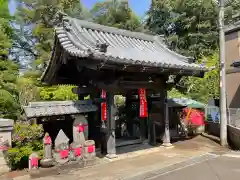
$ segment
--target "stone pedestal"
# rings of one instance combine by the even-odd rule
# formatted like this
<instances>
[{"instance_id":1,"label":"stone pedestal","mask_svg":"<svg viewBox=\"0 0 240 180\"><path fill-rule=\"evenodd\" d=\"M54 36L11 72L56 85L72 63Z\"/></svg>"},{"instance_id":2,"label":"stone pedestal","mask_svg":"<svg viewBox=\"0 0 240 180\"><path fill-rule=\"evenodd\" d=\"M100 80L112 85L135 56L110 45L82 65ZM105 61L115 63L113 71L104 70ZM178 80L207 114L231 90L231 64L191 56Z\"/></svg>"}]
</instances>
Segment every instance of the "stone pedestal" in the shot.
<instances>
[{"instance_id":1,"label":"stone pedestal","mask_svg":"<svg viewBox=\"0 0 240 180\"><path fill-rule=\"evenodd\" d=\"M84 165L87 166L92 165L94 164L96 159L96 155L95 142L92 140L87 140L86 142L85 140L84 147Z\"/></svg>"},{"instance_id":2,"label":"stone pedestal","mask_svg":"<svg viewBox=\"0 0 240 180\"><path fill-rule=\"evenodd\" d=\"M14 121L9 119L0 119L0 174L3 173L8 172L10 168L8 166L6 160L6 156L7 150L10 146L11 148L12 140L11 142L12 137L12 133Z\"/></svg>"},{"instance_id":3,"label":"stone pedestal","mask_svg":"<svg viewBox=\"0 0 240 180\"><path fill-rule=\"evenodd\" d=\"M106 157L109 158L115 158L117 157L116 152L116 145L115 128L115 122L116 108L114 104L114 94L111 92L107 92L106 100L107 106L107 126L108 130L107 141L107 153Z\"/></svg>"}]
</instances>

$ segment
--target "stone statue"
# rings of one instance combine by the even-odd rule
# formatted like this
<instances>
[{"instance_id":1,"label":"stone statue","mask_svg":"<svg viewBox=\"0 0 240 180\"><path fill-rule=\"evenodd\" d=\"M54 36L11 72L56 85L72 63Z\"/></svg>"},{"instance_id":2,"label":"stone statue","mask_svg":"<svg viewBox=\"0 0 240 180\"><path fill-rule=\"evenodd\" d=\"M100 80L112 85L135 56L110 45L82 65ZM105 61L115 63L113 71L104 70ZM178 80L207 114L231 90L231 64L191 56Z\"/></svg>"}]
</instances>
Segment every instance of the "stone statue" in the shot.
<instances>
[{"instance_id":1,"label":"stone statue","mask_svg":"<svg viewBox=\"0 0 240 180\"><path fill-rule=\"evenodd\" d=\"M95 160L96 155L95 148L95 142L92 140L87 140L89 141L85 141L84 146L84 160L88 161L89 160Z\"/></svg>"},{"instance_id":2,"label":"stone statue","mask_svg":"<svg viewBox=\"0 0 240 180\"><path fill-rule=\"evenodd\" d=\"M63 129L61 129L58 134L55 140L55 154L54 152L55 161L60 164L63 164L69 161L68 156L69 158L69 139L66 135L62 130Z\"/></svg>"},{"instance_id":3,"label":"stone statue","mask_svg":"<svg viewBox=\"0 0 240 180\"><path fill-rule=\"evenodd\" d=\"M29 170L34 170L38 169L38 162L39 158L37 154L36 153L32 153L29 157L29 164L28 162L29 166Z\"/></svg>"},{"instance_id":4,"label":"stone statue","mask_svg":"<svg viewBox=\"0 0 240 180\"><path fill-rule=\"evenodd\" d=\"M70 145L70 150L71 148L69 159L72 161L78 161L78 162L82 160L83 158L83 149L81 144L74 142Z\"/></svg>"},{"instance_id":5,"label":"stone statue","mask_svg":"<svg viewBox=\"0 0 240 180\"><path fill-rule=\"evenodd\" d=\"M43 139L44 151L43 158L40 162L42 167L51 167L53 164L52 149L52 142L51 138L48 133L46 133Z\"/></svg>"},{"instance_id":6,"label":"stone statue","mask_svg":"<svg viewBox=\"0 0 240 180\"><path fill-rule=\"evenodd\" d=\"M83 146L88 136L88 122L86 118L84 117L86 116L81 115L77 115L76 114L75 119L73 123L73 142L77 144L81 144Z\"/></svg>"}]
</instances>

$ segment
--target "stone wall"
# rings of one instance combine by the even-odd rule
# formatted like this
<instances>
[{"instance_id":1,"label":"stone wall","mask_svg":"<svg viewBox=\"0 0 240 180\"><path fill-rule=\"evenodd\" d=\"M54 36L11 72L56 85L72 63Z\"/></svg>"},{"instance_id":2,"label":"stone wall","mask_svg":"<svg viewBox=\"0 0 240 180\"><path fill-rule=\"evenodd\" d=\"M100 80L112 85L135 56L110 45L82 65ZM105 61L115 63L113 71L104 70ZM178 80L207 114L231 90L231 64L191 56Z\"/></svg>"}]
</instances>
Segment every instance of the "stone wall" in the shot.
<instances>
[{"instance_id":1,"label":"stone wall","mask_svg":"<svg viewBox=\"0 0 240 180\"><path fill-rule=\"evenodd\" d=\"M232 147L233 148L237 150L239 150L240 148L240 128L229 125L228 126L228 139L229 143Z\"/></svg>"},{"instance_id":2,"label":"stone wall","mask_svg":"<svg viewBox=\"0 0 240 180\"><path fill-rule=\"evenodd\" d=\"M237 150L240 150L240 128L232 126L233 125L228 125L227 129L228 133L228 142L231 147ZM206 130L205 130L208 134L213 135L219 137L220 137L220 124L216 122L206 122Z\"/></svg>"},{"instance_id":3,"label":"stone wall","mask_svg":"<svg viewBox=\"0 0 240 180\"><path fill-rule=\"evenodd\" d=\"M220 124L217 122L212 122L208 121L207 123L206 121L206 125L205 130L208 134L213 135L219 137L220 137Z\"/></svg>"},{"instance_id":4,"label":"stone wall","mask_svg":"<svg viewBox=\"0 0 240 180\"><path fill-rule=\"evenodd\" d=\"M6 157L6 153L8 148L11 147L12 141L12 133L14 121L13 120L5 119L1 119L0 117L0 174L8 171L9 169L8 165L7 167Z\"/></svg>"}]
</instances>

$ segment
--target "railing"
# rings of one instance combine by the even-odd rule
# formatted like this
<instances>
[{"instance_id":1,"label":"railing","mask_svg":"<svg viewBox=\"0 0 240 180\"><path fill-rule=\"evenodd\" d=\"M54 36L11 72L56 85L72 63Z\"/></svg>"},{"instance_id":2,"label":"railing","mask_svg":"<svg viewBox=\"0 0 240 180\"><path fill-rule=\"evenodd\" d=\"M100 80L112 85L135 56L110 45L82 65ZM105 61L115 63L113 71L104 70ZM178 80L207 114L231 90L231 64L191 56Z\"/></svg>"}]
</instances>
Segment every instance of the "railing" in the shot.
<instances>
[{"instance_id":1,"label":"railing","mask_svg":"<svg viewBox=\"0 0 240 180\"><path fill-rule=\"evenodd\" d=\"M228 124L227 128L228 138L228 142L231 147L237 150L240 150L240 108L228 108L227 111L227 118ZM205 112L205 117L207 122L206 125L206 130L209 134L220 137L219 111L219 108L215 107L206 107Z\"/></svg>"},{"instance_id":2,"label":"railing","mask_svg":"<svg viewBox=\"0 0 240 180\"><path fill-rule=\"evenodd\" d=\"M228 108L227 111L227 121L228 125L231 125L235 127L239 127L240 129L240 108ZM219 109L218 107L206 107L205 112L205 119L209 122L219 122L220 118Z\"/></svg>"},{"instance_id":3,"label":"railing","mask_svg":"<svg viewBox=\"0 0 240 180\"><path fill-rule=\"evenodd\" d=\"M228 124L233 126L236 127L240 128L240 108L228 108Z\"/></svg>"},{"instance_id":4,"label":"railing","mask_svg":"<svg viewBox=\"0 0 240 180\"><path fill-rule=\"evenodd\" d=\"M205 108L205 119L210 122L219 122L220 118L219 113L219 108L214 106L209 106Z\"/></svg>"}]
</instances>

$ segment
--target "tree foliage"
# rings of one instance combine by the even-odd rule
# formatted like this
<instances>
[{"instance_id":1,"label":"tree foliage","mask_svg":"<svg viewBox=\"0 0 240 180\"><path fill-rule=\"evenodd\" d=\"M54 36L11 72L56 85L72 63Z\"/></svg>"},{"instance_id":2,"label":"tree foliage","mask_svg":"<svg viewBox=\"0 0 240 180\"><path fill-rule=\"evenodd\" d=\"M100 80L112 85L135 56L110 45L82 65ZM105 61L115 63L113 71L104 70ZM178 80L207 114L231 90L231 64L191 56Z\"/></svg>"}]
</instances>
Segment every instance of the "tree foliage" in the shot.
<instances>
[{"instance_id":1,"label":"tree foliage","mask_svg":"<svg viewBox=\"0 0 240 180\"><path fill-rule=\"evenodd\" d=\"M34 0L24 0L19 2L19 6L17 10L16 16L18 17L16 23L20 26L22 30L18 35L18 39L15 47L20 47L21 55L30 57L30 61L28 63L29 68L24 74L24 78L32 79L29 81L20 88L21 92L21 103L25 104L30 101L39 99L44 100L58 100L75 99L71 91L71 87L64 86L48 87L44 87L38 88L36 87L42 85L37 81L43 71L44 65L48 62L50 57L50 53L53 43L53 35L54 31L53 28L59 24L58 12L63 12L67 14L72 17L80 19L85 19L89 16L78 0ZM25 55L21 54L24 50ZM33 97L29 98L26 97Z\"/></svg>"},{"instance_id":2,"label":"tree foliage","mask_svg":"<svg viewBox=\"0 0 240 180\"><path fill-rule=\"evenodd\" d=\"M204 78L190 77L186 77L182 78L179 85L186 88L185 94L189 97L193 99L197 100L201 102L207 103L209 99L214 99L219 97L219 63L218 58L219 60L218 52L217 52L212 55L207 57L205 57L201 60L206 62L205 65L210 68L211 67L215 67L214 69L206 73L205 74Z\"/></svg>"},{"instance_id":3,"label":"tree foliage","mask_svg":"<svg viewBox=\"0 0 240 180\"><path fill-rule=\"evenodd\" d=\"M91 10L92 20L97 23L104 25L111 26L123 29L125 29L133 31L140 31L141 24L138 18L132 11L129 7L127 1L120 1L114 0L116 1L112 1L100 2L96 3Z\"/></svg>"},{"instance_id":4,"label":"tree foliage","mask_svg":"<svg viewBox=\"0 0 240 180\"><path fill-rule=\"evenodd\" d=\"M42 141L43 131L43 127L40 125L25 123L19 123L19 122L14 125L12 141L12 148L8 149L7 159L8 161L8 165L13 169L19 169L26 168L28 165L28 158L31 153L36 152L37 152L40 157L42 156L43 152L42 153L43 145Z\"/></svg>"},{"instance_id":5,"label":"tree foliage","mask_svg":"<svg viewBox=\"0 0 240 180\"><path fill-rule=\"evenodd\" d=\"M80 19L84 18L84 11L79 1L80 0L50 0L52 1L46 0L21 0L17 9L17 14L16 12L17 19L17 23L22 27L27 27L27 30L24 31L22 39L25 39L26 47L22 50L29 54L29 48L26 48L33 45L33 48L31 48L30 53L34 55L34 59L40 64L45 63L49 60L49 57L53 41L53 32L54 34L53 27L59 24L58 12L61 11L67 14L72 17L75 17ZM29 44L28 40L31 39L30 44Z\"/></svg>"},{"instance_id":6,"label":"tree foliage","mask_svg":"<svg viewBox=\"0 0 240 180\"><path fill-rule=\"evenodd\" d=\"M17 103L18 95L17 89L15 84L18 74L18 66L14 63L8 59L8 54L11 47L12 41L11 42L12 29L9 24L11 18L9 14L8 7L8 2L7 0L3 0L0 5L0 117L7 118L11 118L15 119L19 114L19 104Z\"/></svg>"},{"instance_id":7,"label":"tree foliage","mask_svg":"<svg viewBox=\"0 0 240 180\"><path fill-rule=\"evenodd\" d=\"M198 59L204 56L212 55L218 48L218 19L219 5L216 1L202 0L162 0L160 1L154 0L147 14L146 24L146 28L149 28L153 33L165 35L168 44L170 48L182 54L187 56L191 56ZM232 16L239 10L240 6L240 1L236 0L229 0L226 4L226 24L232 21Z\"/></svg>"},{"instance_id":8,"label":"tree foliage","mask_svg":"<svg viewBox=\"0 0 240 180\"><path fill-rule=\"evenodd\" d=\"M161 34L165 36L167 45L172 49L186 56L190 56L194 57L197 63L202 63L208 65L213 64L216 68L212 71L208 72L203 79L199 78L188 77L182 78L180 85L183 89L187 89L184 93L190 97L201 101L206 102L208 98L217 98L219 94L218 65L218 56L216 55L218 51L218 19L219 5L217 1L201 0L162 0L160 1L154 0L147 14L146 27L156 34ZM233 15L240 9L240 1L236 0L229 0L226 4L226 23L229 23L233 21L232 15ZM203 63L202 59L206 59Z\"/></svg>"},{"instance_id":9,"label":"tree foliage","mask_svg":"<svg viewBox=\"0 0 240 180\"><path fill-rule=\"evenodd\" d=\"M78 96L77 95L72 93L72 88L75 86L63 85L61 86L44 87L41 87L40 90L40 98L44 100L49 100L49 101L53 100L57 101L70 100L77 100L78 98Z\"/></svg>"},{"instance_id":10,"label":"tree foliage","mask_svg":"<svg viewBox=\"0 0 240 180\"><path fill-rule=\"evenodd\" d=\"M166 36L168 45L173 49L187 56L192 56L198 58L204 55L208 55L212 53L217 47L218 42L217 21L217 17L218 13L216 5L213 1L205 0L165 0L161 1L154 1L148 13L147 24L150 30L158 34L162 34Z\"/></svg>"}]
</instances>

